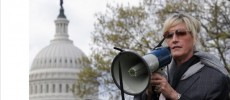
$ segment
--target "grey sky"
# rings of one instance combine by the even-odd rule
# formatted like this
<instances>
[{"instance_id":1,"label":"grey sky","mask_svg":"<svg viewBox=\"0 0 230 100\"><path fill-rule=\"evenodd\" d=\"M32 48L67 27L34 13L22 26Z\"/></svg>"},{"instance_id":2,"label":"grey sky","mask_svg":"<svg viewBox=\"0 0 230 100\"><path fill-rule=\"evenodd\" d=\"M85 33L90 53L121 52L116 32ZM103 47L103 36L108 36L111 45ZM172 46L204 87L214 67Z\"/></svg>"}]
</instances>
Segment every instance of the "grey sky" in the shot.
<instances>
[{"instance_id":1,"label":"grey sky","mask_svg":"<svg viewBox=\"0 0 230 100\"><path fill-rule=\"evenodd\" d=\"M114 4L119 3L127 4L128 2L132 5L137 5L139 1L140 0L62 0L64 1L63 5L67 19L70 21L68 28L68 30L69 38L74 41L74 45L81 49L86 55L90 55L91 51L90 50L90 45L92 45L90 38L90 34L93 30L93 24L95 20L94 14L98 12L105 12L106 8L106 3L110 3ZM60 5L60 0L30 0L29 11L29 34L30 34L29 38L30 60L30 65L29 63L30 66L34 58L42 48L49 45L50 41L50 40L54 38L55 30L55 25L54 21L57 17L59 13Z\"/></svg>"}]
</instances>

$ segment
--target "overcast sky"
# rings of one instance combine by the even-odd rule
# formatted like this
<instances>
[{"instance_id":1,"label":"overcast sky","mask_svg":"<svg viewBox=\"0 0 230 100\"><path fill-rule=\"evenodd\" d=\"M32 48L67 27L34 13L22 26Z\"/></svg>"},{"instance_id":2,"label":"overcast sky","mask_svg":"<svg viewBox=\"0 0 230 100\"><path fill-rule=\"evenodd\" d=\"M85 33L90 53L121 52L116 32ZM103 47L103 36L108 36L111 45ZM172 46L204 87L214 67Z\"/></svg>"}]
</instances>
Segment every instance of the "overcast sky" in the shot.
<instances>
[{"instance_id":1,"label":"overcast sky","mask_svg":"<svg viewBox=\"0 0 230 100\"><path fill-rule=\"evenodd\" d=\"M139 0L62 0L64 1L63 5L66 17L70 22L68 28L68 30L69 38L74 41L74 45L81 49L86 55L90 55L91 51L90 50L91 38L90 33L93 32L93 28L94 30L93 24L95 20L94 14L98 12L105 12L107 3L113 3L111 4L121 3L124 5L130 4L131 5L137 5L139 2ZM60 5L60 0L30 0L29 5L29 31L30 37L29 35L30 64L30 66L34 58L38 53L41 49L49 45L50 44L50 40L54 38L55 30L55 25L54 21L57 17L59 13Z\"/></svg>"}]
</instances>

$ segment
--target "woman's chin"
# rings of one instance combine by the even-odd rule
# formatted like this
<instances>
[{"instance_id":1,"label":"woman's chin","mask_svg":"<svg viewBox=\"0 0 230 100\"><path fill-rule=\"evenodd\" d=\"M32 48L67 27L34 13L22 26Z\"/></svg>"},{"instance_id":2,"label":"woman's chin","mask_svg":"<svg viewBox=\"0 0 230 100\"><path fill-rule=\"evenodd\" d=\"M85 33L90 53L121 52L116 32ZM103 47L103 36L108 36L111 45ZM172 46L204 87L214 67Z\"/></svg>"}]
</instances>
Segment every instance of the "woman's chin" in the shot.
<instances>
[{"instance_id":1,"label":"woman's chin","mask_svg":"<svg viewBox=\"0 0 230 100\"><path fill-rule=\"evenodd\" d=\"M176 52L174 53L172 53L173 58L180 58L182 55L182 53Z\"/></svg>"}]
</instances>

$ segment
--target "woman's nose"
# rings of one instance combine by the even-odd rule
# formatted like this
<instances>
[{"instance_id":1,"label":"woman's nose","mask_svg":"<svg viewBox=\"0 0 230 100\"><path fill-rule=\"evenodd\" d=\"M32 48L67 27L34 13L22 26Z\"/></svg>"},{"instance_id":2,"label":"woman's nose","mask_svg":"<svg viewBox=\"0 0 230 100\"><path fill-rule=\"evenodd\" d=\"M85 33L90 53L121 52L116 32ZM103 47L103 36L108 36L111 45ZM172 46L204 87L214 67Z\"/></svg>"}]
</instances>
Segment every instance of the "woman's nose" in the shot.
<instances>
[{"instance_id":1,"label":"woman's nose","mask_svg":"<svg viewBox=\"0 0 230 100\"><path fill-rule=\"evenodd\" d=\"M178 37L175 33L172 37L172 42L175 43L173 42L178 42Z\"/></svg>"}]
</instances>

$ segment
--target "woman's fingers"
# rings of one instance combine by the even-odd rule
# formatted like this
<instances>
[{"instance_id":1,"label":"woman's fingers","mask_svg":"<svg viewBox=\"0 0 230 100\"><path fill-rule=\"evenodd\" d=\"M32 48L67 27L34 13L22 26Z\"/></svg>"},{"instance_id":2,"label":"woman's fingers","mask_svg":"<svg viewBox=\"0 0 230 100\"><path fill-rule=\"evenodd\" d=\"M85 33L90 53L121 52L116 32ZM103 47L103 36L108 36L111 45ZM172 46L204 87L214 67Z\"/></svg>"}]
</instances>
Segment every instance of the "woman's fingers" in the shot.
<instances>
[{"instance_id":1,"label":"woman's fingers","mask_svg":"<svg viewBox=\"0 0 230 100\"><path fill-rule=\"evenodd\" d=\"M153 80L165 78L160 74L158 73L152 73L151 78L152 80L155 79Z\"/></svg>"},{"instance_id":2,"label":"woman's fingers","mask_svg":"<svg viewBox=\"0 0 230 100\"><path fill-rule=\"evenodd\" d=\"M153 86L158 85L162 83L167 82L167 79L160 74L158 73L153 73L151 77L151 81L150 81L152 85L155 85Z\"/></svg>"}]
</instances>

